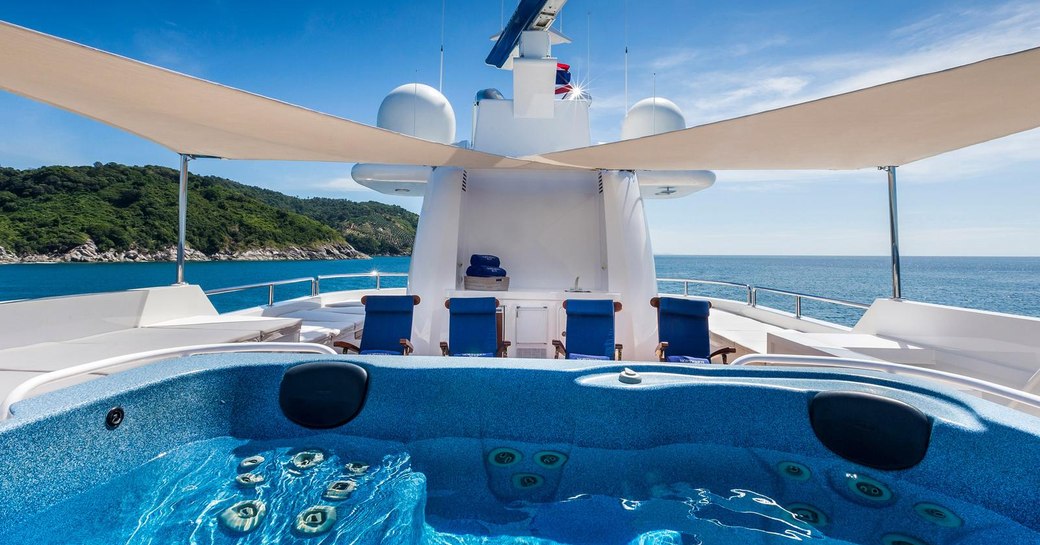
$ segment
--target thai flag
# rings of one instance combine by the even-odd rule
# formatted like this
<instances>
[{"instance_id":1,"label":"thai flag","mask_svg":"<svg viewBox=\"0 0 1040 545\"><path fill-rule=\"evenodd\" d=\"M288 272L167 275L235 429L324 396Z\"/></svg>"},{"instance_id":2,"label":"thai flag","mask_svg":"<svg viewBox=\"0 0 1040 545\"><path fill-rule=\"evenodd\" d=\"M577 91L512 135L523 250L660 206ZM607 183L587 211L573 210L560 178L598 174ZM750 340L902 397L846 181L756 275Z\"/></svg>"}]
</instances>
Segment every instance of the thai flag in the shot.
<instances>
[{"instance_id":1,"label":"thai flag","mask_svg":"<svg viewBox=\"0 0 1040 545\"><path fill-rule=\"evenodd\" d=\"M556 80L556 85L555 94L557 95L566 94L572 90L571 81L570 65L562 63L557 63Z\"/></svg>"}]
</instances>

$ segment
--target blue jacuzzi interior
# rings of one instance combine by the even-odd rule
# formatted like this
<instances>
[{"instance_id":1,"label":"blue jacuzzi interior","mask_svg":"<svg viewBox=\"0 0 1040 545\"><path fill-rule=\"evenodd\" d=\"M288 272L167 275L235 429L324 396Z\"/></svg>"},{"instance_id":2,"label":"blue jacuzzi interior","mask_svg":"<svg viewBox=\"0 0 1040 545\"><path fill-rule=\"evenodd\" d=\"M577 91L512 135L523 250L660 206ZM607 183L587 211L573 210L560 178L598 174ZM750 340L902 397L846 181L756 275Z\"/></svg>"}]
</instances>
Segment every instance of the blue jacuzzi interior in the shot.
<instances>
[{"instance_id":1,"label":"blue jacuzzi interior","mask_svg":"<svg viewBox=\"0 0 1040 545\"><path fill-rule=\"evenodd\" d=\"M243 355L199 357L156 364L17 404L15 418L0 426L0 519L6 543L203 543L630 544L784 544L794 542L912 545L1040 542L1040 477L1040 426L1036 419L952 392L937 392L922 385L864 373L852 377L825 371L637 366L644 383L630 386L617 381L618 366L560 368L560 362L522 362L523 368L503 368L494 360L351 358L368 372L368 393L359 415L347 424L327 430L307 430L284 416L278 402L280 381L287 370L316 357ZM815 435L808 417L810 401L820 391L863 392L905 402L926 414L933 426L925 459L908 469L884 470L852 463L830 452ZM115 406L124 412L118 427L105 420Z\"/></svg>"}]
</instances>

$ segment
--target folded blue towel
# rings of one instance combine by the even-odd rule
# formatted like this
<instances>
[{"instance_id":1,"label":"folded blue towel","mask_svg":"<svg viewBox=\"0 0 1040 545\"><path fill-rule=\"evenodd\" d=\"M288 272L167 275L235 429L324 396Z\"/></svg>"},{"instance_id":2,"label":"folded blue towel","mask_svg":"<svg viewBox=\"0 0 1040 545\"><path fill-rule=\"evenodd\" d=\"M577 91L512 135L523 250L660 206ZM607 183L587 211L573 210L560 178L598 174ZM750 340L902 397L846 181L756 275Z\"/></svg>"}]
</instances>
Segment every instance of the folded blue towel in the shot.
<instances>
[{"instance_id":1,"label":"folded blue towel","mask_svg":"<svg viewBox=\"0 0 1040 545\"><path fill-rule=\"evenodd\" d=\"M499 257L493 255L473 254L470 260L470 265L478 267L482 266L493 267L500 267L501 263Z\"/></svg>"},{"instance_id":2,"label":"folded blue towel","mask_svg":"<svg viewBox=\"0 0 1040 545\"><path fill-rule=\"evenodd\" d=\"M507 276L507 272L503 269L499 267L485 266L476 266L472 265L467 268L466 273L467 276L480 277L503 277Z\"/></svg>"}]
</instances>

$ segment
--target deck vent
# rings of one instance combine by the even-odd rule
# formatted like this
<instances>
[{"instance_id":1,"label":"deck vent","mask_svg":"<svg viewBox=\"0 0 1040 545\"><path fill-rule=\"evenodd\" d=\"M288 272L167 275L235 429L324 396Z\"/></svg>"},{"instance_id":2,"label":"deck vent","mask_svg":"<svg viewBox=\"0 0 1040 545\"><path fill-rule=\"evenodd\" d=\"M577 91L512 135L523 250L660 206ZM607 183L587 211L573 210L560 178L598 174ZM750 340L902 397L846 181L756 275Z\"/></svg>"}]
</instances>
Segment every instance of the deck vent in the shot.
<instances>
[{"instance_id":1,"label":"deck vent","mask_svg":"<svg viewBox=\"0 0 1040 545\"><path fill-rule=\"evenodd\" d=\"M812 399L809 409L811 425L817 437L828 449L845 459L872 468L886 470L900 470L915 466L924 458L929 445L932 425L930 419L919 410L901 401L861 392L821 392Z\"/></svg>"},{"instance_id":2,"label":"deck vent","mask_svg":"<svg viewBox=\"0 0 1040 545\"><path fill-rule=\"evenodd\" d=\"M367 391L368 376L364 369L354 364L345 362L313 362L297 365L288 369L283 376L280 387L279 399L280 407L287 418L295 423L307 428L316 429L328 429L344 425L353 419L363 407Z\"/></svg>"},{"instance_id":3,"label":"deck vent","mask_svg":"<svg viewBox=\"0 0 1040 545\"><path fill-rule=\"evenodd\" d=\"M516 357L521 358L544 359L548 357L546 348L542 347L518 347L516 350Z\"/></svg>"}]
</instances>

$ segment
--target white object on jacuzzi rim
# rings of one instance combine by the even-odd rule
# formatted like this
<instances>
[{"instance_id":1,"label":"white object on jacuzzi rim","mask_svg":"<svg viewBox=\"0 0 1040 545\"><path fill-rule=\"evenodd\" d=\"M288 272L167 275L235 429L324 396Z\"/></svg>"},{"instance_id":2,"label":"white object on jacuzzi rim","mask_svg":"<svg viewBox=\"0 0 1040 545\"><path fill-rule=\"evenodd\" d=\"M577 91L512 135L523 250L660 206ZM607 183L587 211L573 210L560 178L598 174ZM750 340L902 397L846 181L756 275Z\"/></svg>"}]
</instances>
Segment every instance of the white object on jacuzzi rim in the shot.
<instances>
[{"instance_id":1,"label":"white object on jacuzzi rim","mask_svg":"<svg viewBox=\"0 0 1040 545\"><path fill-rule=\"evenodd\" d=\"M639 373L630 368L626 367L618 376L618 380L622 383L629 384L639 384L642 382L642 378Z\"/></svg>"}]
</instances>

